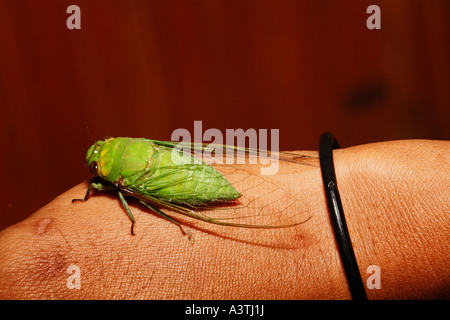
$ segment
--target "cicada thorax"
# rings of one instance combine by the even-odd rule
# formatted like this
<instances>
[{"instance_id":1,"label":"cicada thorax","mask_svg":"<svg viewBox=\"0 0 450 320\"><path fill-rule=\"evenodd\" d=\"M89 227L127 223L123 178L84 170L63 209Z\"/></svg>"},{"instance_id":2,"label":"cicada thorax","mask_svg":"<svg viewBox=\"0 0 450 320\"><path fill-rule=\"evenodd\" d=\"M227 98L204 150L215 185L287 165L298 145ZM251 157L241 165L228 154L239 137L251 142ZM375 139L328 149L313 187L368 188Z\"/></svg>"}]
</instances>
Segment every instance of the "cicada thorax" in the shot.
<instances>
[{"instance_id":1,"label":"cicada thorax","mask_svg":"<svg viewBox=\"0 0 450 320\"><path fill-rule=\"evenodd\" d=\"M136 194L181 204L200 205L221 201L229 201L239 198L239 194L223 175L214 168L196 159L192 156L175 150L170 147L158 145L151 141L145 139L125 138L114 138L105 141L100 151L98 163L98 172L103 179L132 191Z\"/></svg>"},{"instance_id":2,"label":"cicada thorax","mask_svg":"<svg viewBox=\"0 0 450 320\"><path fill-rule=\"evenodd\" d=\"M116 185L122 177L129 175L144 169L153 152L151 144L146 143L140 139L126 138L112 138L103 142L99 151L98 149L98 157L97 162L98 168L97 170L100 177Z\"/></svg>"}]
</instances>

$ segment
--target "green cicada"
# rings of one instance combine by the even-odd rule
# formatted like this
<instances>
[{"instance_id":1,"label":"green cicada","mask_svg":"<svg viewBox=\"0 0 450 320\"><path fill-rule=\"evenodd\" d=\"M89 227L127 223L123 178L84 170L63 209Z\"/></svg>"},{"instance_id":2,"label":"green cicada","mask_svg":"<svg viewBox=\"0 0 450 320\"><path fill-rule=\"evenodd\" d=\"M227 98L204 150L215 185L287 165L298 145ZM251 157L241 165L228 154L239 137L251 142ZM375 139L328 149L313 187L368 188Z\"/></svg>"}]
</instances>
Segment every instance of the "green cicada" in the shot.
<instances>
[{"instance_id":1,"label":"green cicada","mask_svg":"<svg viewBox=\"0 0 450 320\"><path fill-rule=\"evenodd\" d=\"M124 196L135 197L139 202L153 211L179 226L183 233L186 234L179 222L160 209L169 209L187 216L212 223L229 226L260 228L273 228L295 226L305 221L310 217L298 208L298 199L279 186L242 165L236 164L210 165L196 157L196 152L205 150L205 145L193 144L185 144L182 150L177 150L178 142L168 142L138 138L125 138L119 137L99 140L90 147L86 155L86 161L95 177L91 179L84 199L75 199L71 201L86 201L89 197L92 188L99 191L116 191L122 204L132 223L130 232L134 234L135 220ZM226 146L220 146L233 149L233 156L250 157L253 150ZM264 224L259 223L261 216L269 217ZM295 159L311 157L295 155Z\"/></svg>"}]
</instances>

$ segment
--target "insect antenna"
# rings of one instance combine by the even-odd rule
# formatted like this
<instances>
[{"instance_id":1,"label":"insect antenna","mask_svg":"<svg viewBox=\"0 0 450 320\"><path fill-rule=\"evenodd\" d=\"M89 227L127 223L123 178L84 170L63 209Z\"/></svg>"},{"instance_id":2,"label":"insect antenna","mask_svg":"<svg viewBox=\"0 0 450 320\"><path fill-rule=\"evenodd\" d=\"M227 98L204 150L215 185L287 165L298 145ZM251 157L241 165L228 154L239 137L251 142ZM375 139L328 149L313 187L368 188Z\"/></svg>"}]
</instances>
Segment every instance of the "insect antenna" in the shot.
<instances>
[{"instance_id":1,"label":"insect antenna","mask_svg":"<svg viewBox=\"0 0 450 320\"><path fill-rule=\"evenodd\" d=\"M88 134L94 143L96 142L96 141L93 136L91 132L90 131L89 127L86 125L86 129Z\"/></svg>"}]
</instances>

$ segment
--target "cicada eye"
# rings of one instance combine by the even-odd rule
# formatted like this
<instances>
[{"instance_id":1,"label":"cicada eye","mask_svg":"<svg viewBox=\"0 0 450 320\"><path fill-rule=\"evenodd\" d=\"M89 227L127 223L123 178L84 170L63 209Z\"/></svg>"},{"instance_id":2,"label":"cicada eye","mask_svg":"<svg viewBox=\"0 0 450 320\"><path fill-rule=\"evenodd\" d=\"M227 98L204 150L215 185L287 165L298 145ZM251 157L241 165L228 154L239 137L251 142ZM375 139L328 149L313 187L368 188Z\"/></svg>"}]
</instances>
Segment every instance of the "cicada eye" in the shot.
<instances>
[{"instance_id":1,"label":"cicada eye","mask_svg":"<svg viewBox=\"0 0 450 320\"><path fill-rule=\"evenodd\" d=\"M92 174L97 175L98 175L98 166L96 161L92 161L90 164L90 170Z\"/></svg>"}]
</instances>

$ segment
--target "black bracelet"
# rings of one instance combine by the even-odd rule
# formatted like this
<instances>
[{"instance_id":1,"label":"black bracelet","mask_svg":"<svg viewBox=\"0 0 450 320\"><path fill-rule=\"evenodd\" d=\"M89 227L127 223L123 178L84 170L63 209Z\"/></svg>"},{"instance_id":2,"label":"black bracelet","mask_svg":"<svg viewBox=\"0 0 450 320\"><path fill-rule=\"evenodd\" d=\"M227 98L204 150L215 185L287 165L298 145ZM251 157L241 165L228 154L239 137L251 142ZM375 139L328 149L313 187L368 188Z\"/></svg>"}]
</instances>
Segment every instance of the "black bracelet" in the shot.
<instances>
[{"instance_id":1,"label":"black bracelet","mask_svg":"<svg viewBox=\"0 0 450 320\"><path fill-rule=\"evenodd\" d=\"M333 160L333 149L338 149L339 145L332 133L326 132L320 137L319 150L320 164L327 202L331 220L337 244L352 297L356 300L367 300L366 294L353 249L346 223L341 201L338 190L337 185Z\"/></svg>"}]
</instances>

